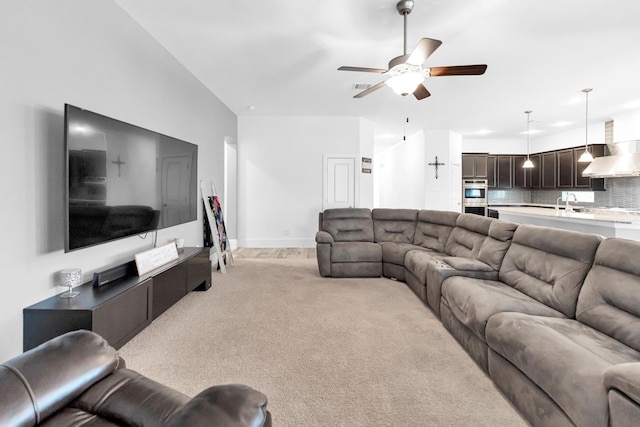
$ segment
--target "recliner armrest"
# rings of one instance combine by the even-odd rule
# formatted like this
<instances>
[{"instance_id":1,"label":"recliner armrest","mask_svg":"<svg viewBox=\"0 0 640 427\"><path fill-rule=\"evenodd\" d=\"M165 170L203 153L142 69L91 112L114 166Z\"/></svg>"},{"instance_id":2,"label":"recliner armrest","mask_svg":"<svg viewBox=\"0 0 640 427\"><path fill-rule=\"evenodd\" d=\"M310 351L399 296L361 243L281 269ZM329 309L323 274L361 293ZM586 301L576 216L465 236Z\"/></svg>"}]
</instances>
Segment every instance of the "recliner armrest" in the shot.
<instances>
[{"instance_id":1,"label":"recliner armrest","mask_svg":"<svg viewBox=\"0 0 640 427\"><path fill-rule=\"evenodd\" d=\"M633 363L625 363L612 366L608 368L604 371L604 384L607 389L617 389L635 402L640 405L640 362L635 362Z\"/></svg>"},{"instance_id":2,"label":"recliner armrest","mask_svg":"<svg viewBox=\"0 0 640 427\"><path fill-rule=\"evenodd\" d=\"M271 427L271 417L266 408L268 400L264 394L248 386L239 384L229 384L213 386L203 391L194 397L182 408L171 416L165 425L169 427L187 426L194 427L206 426L227 427Z\"/></svg>"},{"instance_id":3,"label":"recliner armrest","mask_svg":"<svg viewBox=\"0 0 640 427\"><path fill-rule=\"evenodd\" d=\"M315 239L317 244L318 243L324 243L333 244L335 241L332 235L329 233L325 231L317 231Z\"/></svg>"}]
</instances>

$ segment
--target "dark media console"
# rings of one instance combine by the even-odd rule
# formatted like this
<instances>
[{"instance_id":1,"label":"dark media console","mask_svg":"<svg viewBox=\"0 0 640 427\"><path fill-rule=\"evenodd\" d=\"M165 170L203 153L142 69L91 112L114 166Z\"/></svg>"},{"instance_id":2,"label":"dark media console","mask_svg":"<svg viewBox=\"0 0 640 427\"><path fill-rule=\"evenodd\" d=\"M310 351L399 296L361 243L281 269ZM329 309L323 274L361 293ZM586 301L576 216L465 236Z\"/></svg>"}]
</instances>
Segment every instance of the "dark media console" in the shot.
<instances>
[{"instance_id":1,"label":"dark media console","mask_svg":"<svg viewBox=\"0 0 640 427\"><path fill-rule=\"evenodd\" d=\"M184 248L184 252L180 254L179 259L141 276L130 273L103 286L94 286L92 280L74 289L81 293L75 298L62 299L57 295L23 309L23 351L27 351L48 340L69 331L80 329L92 330L102 336L115 348L120 348L176 302L193 290L206 290L210 288L212 272L208 248Z\"/></svg>"}]
</instances>

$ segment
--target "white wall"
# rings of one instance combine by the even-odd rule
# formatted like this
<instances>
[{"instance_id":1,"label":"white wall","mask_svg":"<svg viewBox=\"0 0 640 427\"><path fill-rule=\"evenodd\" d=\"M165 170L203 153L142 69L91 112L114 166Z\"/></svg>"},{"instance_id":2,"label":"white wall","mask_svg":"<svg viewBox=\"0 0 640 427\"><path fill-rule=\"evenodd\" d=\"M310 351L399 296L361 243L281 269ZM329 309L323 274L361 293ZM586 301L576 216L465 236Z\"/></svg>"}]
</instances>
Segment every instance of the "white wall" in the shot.
<instances>
[{"instance_id":1,"label":"white wall","mask_svg":"<svg viewBox=\"0 0 640 427\"><path fill-rule=\"evenodd\" d=\"M407 137L406 141L402 141L385 150L377 155L375 168L374 172L378 174L377 183L379 198L379 208L398 208L423 209L425 205L426 160L425 153L425 133L421 131Z\"/></svg>"},{"instance_id":2,"label":"white wall","mask_svg":"<svg viewBox=\"0 0 640 427\"><path fill-rule=\"evenodd\" d=\"M323 155L351 157L356 158L356 203L363 208L363 201L372 200L372 195L359 195L358 191L369 191L370 184L361 184L360 158L372 155L363 155L361 134L365 137L371 133L361 130L369 126L359 118L331 117L284 117L240 116L238 136L238 246L243 247L296 247L315 246L315 235L318 225L318 213L322 210L323 178Z\"/></svg>"},{"instance_id":3,"label":"white wall","mask_svg":"<svg viewBox=\"0 0 640 427\"><path fill-rule=\"evenodd\" d=\"M541 134L530 136L530 152L535 153L579 146L585 144L585 128L582 126L547 135ZM471 153L514 154L527 154L526 134L518 139L472 139L464 138L462 144L462 152ZM630 112L614 118L614 140L619 141L631 139L640 139L640 126L633 124L635 118L640 117L640 112ZM589 125L588 132L588 138L589 144L604 144L604 122L594 122ZM636 134L635 138L631 137Z\"/></svg>"},{"instance_id":4,"label":"white wall","mask_svg":"<svg viewBox=\"0 0 640 427\"><path fill-rule=\"evenodd\" d=\"M426 171L425 203L423 207L425 209L455 211L461 211L461 143L461 135L447 130L425 130L425 158L423 165ZM435 177L435 167L428 164L434 163L436 155L439 163L445 164L438 167L438 178Z\"/></svg>"},{"instance_id":5,"label":"white wall","mask_svg":"<svg viewBox=\"0 0 640 427\"><path fill-rule=\"evenodd\" d=\"M370 158L375 165L376 160L374 154L374 123L366 119L360 119L360 158L356 162L356 174L360 176L359 193L355 196L359 198L359 207L368 207L370 208L374 206L374 170L369 174L360 172L362 167L361 160L362 157Z\"/></svg>"},{"instance_id":6,"label":"white wall","mask_svg":"<svg viewBox=\"0 0 640 427\"><path fill-rule=\"evenodd\" d=\"M461 136L448 130L424 130L410 136L406 139L377 154L376 161L376 179L377 207L446 210L460 211L461 174L460 170L462 143ZM434 163L436 155L439 163L445 163L438 167L438 178L435 177L435 167L428 164Z\"/></svg>"},{"instance_id":7,"label":"white wall","mask_svg":"<svg viewBox=\"0 0 640 427\"><path fill-rule=\"evenodd\" d=\"M522 140L518 139L476 139L462 138L462 152L467 153L483 153L506 154L526 154L527 152L526 136L522 136ZM534 138L531 136L531 152L537 151L541 151L534 147Z\"/></svg>"},{"instance_id":8,"label":"white wall","mask_svg":"<svg viewBox=\"0 0 640 427\"><path fill-rule=\"evenodd\" d=\"M2 243L0 251L3 279L0 283L0 362L22 352L22 309L64 290L58 286L58 270L77 266L83 270L85 280L90 280L93 272L113 264L132 260L134 253L152 247L151 232L145 240L135 237L65 254L63 250L63 190L64 186L63 105L69 103L199 145L198 176L206 181L213 179L221 186L223 182L223 143L225 136L237 137L237 117L113 2L93 0L39 1L29 0L4 0L0 18L0 55L3 64L0 82L0 142L5 159L0 170L0 193L3 199L0 220ZM197 221L160 231L157 242L162 243L174 237L184 237L186 246L202 245L200 207Z\"/></svg>"}]
</instances>

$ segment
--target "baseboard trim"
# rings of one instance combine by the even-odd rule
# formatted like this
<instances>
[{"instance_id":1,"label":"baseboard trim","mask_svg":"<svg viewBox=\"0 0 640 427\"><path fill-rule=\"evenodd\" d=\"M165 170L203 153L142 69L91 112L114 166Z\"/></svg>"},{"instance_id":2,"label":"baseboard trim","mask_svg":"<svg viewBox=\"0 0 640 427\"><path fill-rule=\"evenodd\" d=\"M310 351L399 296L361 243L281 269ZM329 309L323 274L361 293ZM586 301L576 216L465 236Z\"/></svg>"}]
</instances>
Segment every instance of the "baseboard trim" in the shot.
<instances>
[{"instance_id":1,"label":"baseboard trim","mask_svg":"<svg viewBox=\"0 0 640 427\"><path fill-rule=\"evenodd\" d=\"M298 248L315 247L316 244L314 240L303 238L289 238L287 239L238 239L237 244L238 242L239 247L256 248Z\"/></svg>"}]
</instances>

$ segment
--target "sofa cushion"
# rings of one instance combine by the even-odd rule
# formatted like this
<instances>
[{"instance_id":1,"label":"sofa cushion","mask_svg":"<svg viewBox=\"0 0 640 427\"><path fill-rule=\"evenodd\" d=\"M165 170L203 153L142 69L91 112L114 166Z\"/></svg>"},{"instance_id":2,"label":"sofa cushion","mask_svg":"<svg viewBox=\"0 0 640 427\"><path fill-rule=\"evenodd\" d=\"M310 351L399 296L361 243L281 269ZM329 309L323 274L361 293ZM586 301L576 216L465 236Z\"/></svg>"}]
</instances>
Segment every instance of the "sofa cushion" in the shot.
<instances>
[{"instance_id":1,"label":"sofa cushion","mask_svg":"<svg viewBox=\"0 0 640 427\"><path fill-rule=\"evenodd\" d=\"M371 210L364 208L339 208L335 209L328 209L323 212L322 221L322 230L331 234L336 242L373 242L373 223L371 217Z\"/></svg>"},{"instance_id":2,"label":"sofa cushion","mask_svg":"<svg viewBox=\"0 0 640 427\"><path fill-rule=\"evenodd\" d=\"M472 214L460 214L457 219L456 226L451 232L444 248L444 252L452 256L472 258L477 258L480 249L488 234L491 223L497 220L492 218L484 217Z\"/></svg>"},{"instance_id":3,"label":"sofa cushion","mask_svg":"<svg viewBox=\"0 0 640 427\"><path fill-rule=\"evenodd\" d=\"M405 257L408 252L414 250L419 250L426 251L427 249L422 247L411 244L405 243L383 242L379 244L382 246L382 258L383 262L396 264L402 266L404 266Z\"/></svg>"},{"instance_id":4,"label":"sofa cushion","mask_svg":"<svg viewBox=\"0 0 640 427\"><path fill-rule=\"evenodd\" d=\"M578 299L576 319L640 351L640 242L616 238L611 238L603 241L598 248L593 266L588 273Z\"/></svg>"},{"instance_id":5,"label":"sofa cushion","mask_svg":"<svg viewBox=\"0 0 640 427\"><path fill-rule=\"evenodd\" d=\"M442 252L451 232L455 226L457 219L460 214L456 212L429 210L420 210L418 214L415 234L413 238L413 243L415 244L435 251Z\"/></svg>"},{"instance_id":6,"label":"sofa cushion","mask_svg":"<svg viewBox=\"0 0 640 427\"><path fill-rule=\"evenodd\" d=\"M439 252L426 250L417 250L413 251L409 251L405 256L404 264L406 269L412 273L422 284L426 284L426 272L428 261L436 259L441 259L448 256L447 254Z\"/></svg>"},{"instance_id":7,"label":"sofa cushion","mask_svg":"<svg viewBox=\"0 0 640 427\"><path fill-rule=\"evenodd\" d=\"M538 301L561 312L568 317L574 317L578 295L602 238L596 235L547 227L522 224L515 231L513 239L500 268L499 280Z\"/></svg>"},{"instance_id":8,"label":"sofa cushion","mask_svg":"<svg viewBox=\"0 0 640 427\"><path fill-rule=\"evenodd\" d=\"M477 256L479 260L493 267L494 270L498 271L509 247L518 224L502 220L498 220L492 222L489 228L488 237L484 240Z\"/></svg>"},{"instance_id":9,"label":"sofa cushion","mask_svg":"<svg viewBox=\"0 0 640 427\"><path fill-rule=\"evenodd\" d=\"M498 281L484 280L457 276L446 278L442 285L442 303L447 305L454 316L480 339L485 342L485 329L487 322L491 316L497 313L512 311L554 317L564 317L563 314L516 290Z\"/></svg>"},{"instance_id":10,"label":"sofa cushion","mask_svg":"<svg viewBox=\"0 0 640 427\"><path fill-rule=\"evenodd\" d=\"M411 209L373 209L372 213L374 236L374 241L379 242L412 243L415 232L418 211Z\"/></svg>"},{"instance_id":11,"label":"sofa cushion","mask_svg":"<svg viewBox=\"0 0 640 427\"><path fill-rule=\"evenodd\" d=\"M608 426L608 408L607 391L603 381L603 372L612 365L640 360L640 353L609 337L575 320L535 316L519 313L501 313L490 318L486 328L487 343L491 349L514 365L556 402L576 425Z\"/></svg>"},{"instance_id":12,"label":"sofa cushion","mask_svg":"<svg viewBox=\"0 0 640 427\"><path fill-rule=\"evenodd\" d=\"M490 280L497 280L498 272L491 267L477 260L471 258L449 257L445 257L440 259L433 258L425 263L426 271L425 279L426 281L426 298L428 304L436 314L440 316L441 291L442 283L448 278L454 276L460 276Z\"/></svg>"},{"instance_id":13,"label":"sofa cushion","mask_svg":"<svg viewBox=\"0 0 640 427\"><path fill-rule=\"evenodd\" d=\"M332 245L331 256L331 262L334 263L362 262L382 262L382 248L379 244L368 242L337 242Z\"/></svg>"}]
</instances>

